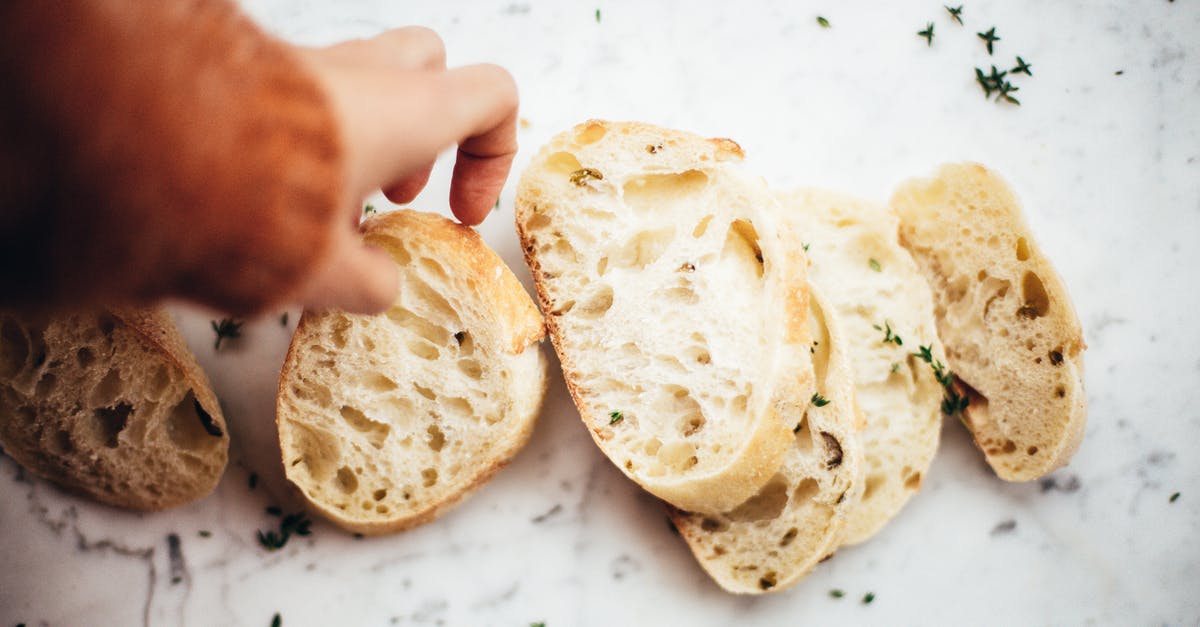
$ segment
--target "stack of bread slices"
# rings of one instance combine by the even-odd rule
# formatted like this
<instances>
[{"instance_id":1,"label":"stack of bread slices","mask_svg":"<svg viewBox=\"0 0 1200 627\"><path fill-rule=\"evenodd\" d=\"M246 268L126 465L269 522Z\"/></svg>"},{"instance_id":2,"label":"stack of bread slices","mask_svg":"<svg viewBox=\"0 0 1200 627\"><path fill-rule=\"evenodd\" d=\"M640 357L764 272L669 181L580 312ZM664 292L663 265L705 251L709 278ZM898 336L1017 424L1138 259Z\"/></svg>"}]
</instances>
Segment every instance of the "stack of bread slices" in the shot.
<instances>
[{"instance_id":1,"label":"stack of bread slices","mask_svg":"<svg viewBox=\"0 0 1200 627\"><path fill-rule=\"evenodd\" d=\"M905 183L887 206L819 189L778 192L744 170L738 144L642 124L589 121L557 136L539 152L519 182L516 224L568 387L593 440L623 473L660 499L703 568L725 589L737 593L773 592L794 583L842 545L864 542L897 514L920 487L938 445L943 415L961 419L999 477L1016 481L1035 479L1068 462L1083 433L1082 335L1065 287L1033 241L1014 195L999 177L977 164L945 165L933 178Z\"/></svg>"},{"instance_id":2,"label":"stack of bread slices","mask_svg":"<svg viewBox=\"0 0 1200 627\"><path fill-rule=\"evenodd\" d=\"M515 225L535 283L541 314L512 272L473 230L437 216L406 210L378 215L362 224L364 240L390 253L401 272L401 293L383 315L361 316L330 310L304 313L284 363L276 397L283 471L314 512L355 533L387 533L427 522L451 507L505 465L528 440L545 394L547 364L539 345L549 330L571 396L596 444L624 474L660 499L703 568L725 589L737 593L775 592L793 584L841 546L866 541L899 512L920 487L933 459L944 415L962 420L998 476L1015 482L1035 479L1066 463L1080 442L1085 418L1080 327L1065 288L1027 230L1017 201L1002 179L976 163L945 166L934 177L905 183L887 206L818 189L777 192L744 170L738 144L642 124L589 121L557 136L536 155L518 184ZM228 438L217 398L165 312L120 310L48 316L0 311L0 441L6 453L34 472L103 502L138 509L162 509L197 499L213 490L226 463Z\"/></svg>"}]
</instances>

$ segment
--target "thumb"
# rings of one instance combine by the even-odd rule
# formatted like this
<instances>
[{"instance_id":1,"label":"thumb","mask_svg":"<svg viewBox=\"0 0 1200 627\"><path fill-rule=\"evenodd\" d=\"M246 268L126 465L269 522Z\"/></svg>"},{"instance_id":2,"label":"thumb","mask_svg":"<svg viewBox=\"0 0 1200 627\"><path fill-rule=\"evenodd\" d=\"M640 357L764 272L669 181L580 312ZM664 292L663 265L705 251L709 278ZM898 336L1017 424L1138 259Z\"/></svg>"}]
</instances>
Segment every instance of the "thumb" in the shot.
<instances>
[{"instance_id":1,"label":"thumb","mask_svg":"<svg viewBox=\"0 0 1200 627\"><path fill-rule=\"evenodd\" d=\"M332 243L330 252L313 277L301 292L300 304L306 308L337 308L349 313L374 314L386 310L394 301L399 288L399 273L395 263L387 253L380 249L364 244L351 229L339 229Z\"/></svg>"}]
</instances>

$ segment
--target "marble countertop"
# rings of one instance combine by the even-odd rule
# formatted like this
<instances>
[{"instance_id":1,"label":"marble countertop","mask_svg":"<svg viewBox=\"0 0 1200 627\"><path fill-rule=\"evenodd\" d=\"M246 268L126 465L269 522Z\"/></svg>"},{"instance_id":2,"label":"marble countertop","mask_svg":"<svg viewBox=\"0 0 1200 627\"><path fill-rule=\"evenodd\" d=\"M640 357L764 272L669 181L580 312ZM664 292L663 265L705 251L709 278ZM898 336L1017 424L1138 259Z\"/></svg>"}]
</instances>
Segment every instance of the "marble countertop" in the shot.
<instances>
[{"instance_id":1,"label":"marble countertop","mask_svg":"<svg viewBox=\"0 0 1200 627\"><path fill-rule=\"evenodd\" d=\"M1071 465L1039 483L1006 484L989 473L961 426L949 420L925 487L884 531L864 545L843 550L791 590L759 598L732 597L710 582L669 528L661 506L624 478L594 447L555 372L543 414L529 446L490 483L439 521L399 535L360 540L321 521L277 552L264 551L254 534L279 524L264 508L299 509L282 476L273 424L273 390L290 331L274 317L247 325L243 338L214 354L206 313L179 309L178 320L223 401L233 442L229 469L215 494L197 503L158 515L126 513L72 498L0 457L0 625L268 625L277 611L284 625L739 625L1200 624L1200 374L1200 7L1200 2L979 1L965 5L963 27L951 22L941 2L513 2L509 0L448 2L250 0L247 9L275 34L316 45L404 24L430 25L445 38L451 65L490 60L511 69L521 87L523 127L517 170L549 136L587 117L641 120L739 140L754 168L774 186L819 185L884 200L897 183L950 160L975 159L1005 174L1025 202L1028 220L1073 293L1085 331L1090 417L1083 445ZM972 68L1010 65L1018 54L1033 64L1033 77L1020 77L1020 107L984 101ZM480 232L529 285L512 227L512 183ZM451 161L447 154L414 207L445 212ZM1001 39L990 59L975 33L993 26ZM932 48L914 34L931 20L936 26Z\"/></svg>"}]
</instances>

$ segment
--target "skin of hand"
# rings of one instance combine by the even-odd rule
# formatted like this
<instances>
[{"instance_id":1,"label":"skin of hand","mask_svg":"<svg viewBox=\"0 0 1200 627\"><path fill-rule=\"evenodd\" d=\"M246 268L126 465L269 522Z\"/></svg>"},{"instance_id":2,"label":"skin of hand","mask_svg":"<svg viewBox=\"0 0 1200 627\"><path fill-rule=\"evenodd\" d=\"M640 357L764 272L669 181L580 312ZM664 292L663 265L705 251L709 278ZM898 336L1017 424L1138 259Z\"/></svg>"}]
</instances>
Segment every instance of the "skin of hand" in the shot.
<instances>
[{"instance_id":1,"label":"skin of hand","mask_svg":"<svg viewBox=\"0 0 1200 627\"><path fill-rule=\"evenodd\" d=\"M458 146L449 199L451 211L465 225L477 225L488 215L500 193L517 150L517 89L511 74L498 66L485 64L446 69L444 44L436 33L423 27L405 27L386 32L370 39L349 41L322 49L296 48L297 53L327 93L341 131L345 160L346 220L336 222L329 249L320 265L298 292L299 304L312 308L335 307L354 313L378 313L392 304L399 286L398 270L386 252L366 246L359 237L358 226L363 198L380 188L391 202L408 203L425 187L439 151Z\"/></svg>"}]
</instances>

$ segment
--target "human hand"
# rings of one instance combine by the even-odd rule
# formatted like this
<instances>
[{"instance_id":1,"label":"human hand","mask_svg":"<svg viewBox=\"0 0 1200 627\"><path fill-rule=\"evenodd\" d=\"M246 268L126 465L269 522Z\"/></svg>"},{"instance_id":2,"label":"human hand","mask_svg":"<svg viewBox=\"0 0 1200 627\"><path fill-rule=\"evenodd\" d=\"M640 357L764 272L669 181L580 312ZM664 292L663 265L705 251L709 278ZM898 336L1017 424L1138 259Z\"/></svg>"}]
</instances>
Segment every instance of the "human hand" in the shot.
<instances>
[{"instance_id":1,"label":"human hand","mask_svg":"<svg viewBox=\"0 0 1200 627\"><path fill-rule=\"evenodd\" d=\"M509 72L495 65L474 65L446 70L444 45L434 31L419 27L405 27L389 31L371 39L350 41L321 49L297 49L330 98L341 131L345 161L347 220L336 223L330 249L319 268L300 292L300 302L307 307L336 307L357 313L375 313L392 304L398 285L397 269L386 253L363 245L357 231L363 197L380 188L391 202L408 203L425 187L438 153L449 146L458 146L449 199L452 212L465 225L479 224L491 210L508 175L516 151L517 89Z\"/></svg>"}]
</instances>

